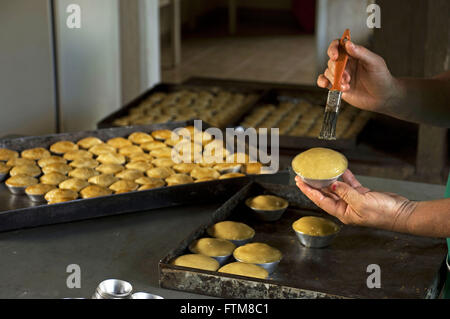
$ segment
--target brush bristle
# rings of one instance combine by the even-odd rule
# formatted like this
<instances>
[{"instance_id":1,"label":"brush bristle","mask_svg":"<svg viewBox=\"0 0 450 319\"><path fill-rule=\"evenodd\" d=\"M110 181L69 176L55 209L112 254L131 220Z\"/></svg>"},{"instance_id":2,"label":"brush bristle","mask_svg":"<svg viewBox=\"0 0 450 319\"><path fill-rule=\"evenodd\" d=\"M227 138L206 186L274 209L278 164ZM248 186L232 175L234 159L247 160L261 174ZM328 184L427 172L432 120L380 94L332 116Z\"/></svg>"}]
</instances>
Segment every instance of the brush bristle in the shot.
<instances>
[{"instance_id":1,"label":"brush bristle","mask_svg":"<svg viewBox=\"0 0 450 319\"><path fill-rule=\"evenodd\" d=\"M336 138L336 125L338 114L339 113L335 112L326 111L324 115L324 118L322 127L321 131L319 135L319 139L331 140L335 140Z\"/></svg>"}]
</instances>

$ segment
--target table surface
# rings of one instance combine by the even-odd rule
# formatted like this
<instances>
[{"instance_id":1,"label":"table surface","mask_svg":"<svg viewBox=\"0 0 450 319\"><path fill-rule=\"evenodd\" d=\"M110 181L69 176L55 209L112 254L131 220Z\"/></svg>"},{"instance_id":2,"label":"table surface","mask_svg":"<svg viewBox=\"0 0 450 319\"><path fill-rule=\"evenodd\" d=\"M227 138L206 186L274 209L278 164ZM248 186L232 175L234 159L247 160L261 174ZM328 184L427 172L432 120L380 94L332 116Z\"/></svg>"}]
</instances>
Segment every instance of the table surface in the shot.
<instances>
[{"instance_id":1,"label":"table surface","mask_svg":"<svg viewBox=\"0 0 450 319\"><path fill-rule=\"evenodd\" d=\"M116 278L128 281L133 285L135 291L147 291L168 298L210 298L210 297L159 288L159 273L158 266L159 260L202 224L207 222L212 212L219 207L221 203L174 207L50 226L0 233L0 254L2 260L0 264L0 298L40 298L91 297L98 283L105 279ZM369 188L386 191L395 192L414 200L425 200L442 198L445 190L445 186L393 180L372 177L358 176L361 183ZM81 270L81 288L68 289L66 282L70 273L66 272L67 266L73 264L79 265ZM274 176L263 178L267 181L286 184L291 181L287 173L281 173Z\"/></svg>"}]
</instances>

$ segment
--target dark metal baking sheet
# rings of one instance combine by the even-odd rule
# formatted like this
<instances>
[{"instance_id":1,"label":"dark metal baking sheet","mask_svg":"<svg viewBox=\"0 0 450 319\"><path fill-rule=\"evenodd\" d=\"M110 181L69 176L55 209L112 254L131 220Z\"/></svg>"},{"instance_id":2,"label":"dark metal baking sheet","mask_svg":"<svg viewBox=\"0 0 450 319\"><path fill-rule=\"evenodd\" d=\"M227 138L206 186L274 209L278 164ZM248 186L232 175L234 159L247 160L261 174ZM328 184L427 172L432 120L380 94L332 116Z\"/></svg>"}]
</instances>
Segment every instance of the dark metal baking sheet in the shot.
<instances>
[{"instance_id":1,"label":"dark metal baking sheet","mask_svg":"<svg viewBox=\"0 0 450 319\"><path fill-rule=\"evenodd\" d=\"M291 226L294 221L303 216L310 215L331 217L320 210L293 186L252 182L246 186L214 213L209 223L202 226L171 251L160 262L160 286L164 288L180 290L226 298L437 298L442 287L443 262L446 255L445 240L413 236L381 230L344 225L340 233L329 247L318 249L307 249L300 244ZM265 280L175 266L170 263L173 258L188 252L187 247L195 239L205 236L207 227L222 220L234 220L246 223L255 229L256 233L254 241L264 242L281 250L283 254L283 258L275 272ZM277 195L286 198L291 205L279 221L270 223L256 221L250 217L244 204L245 198L265 193ZM381 267L381 288L368 288L366 283L369 275L367 266L375 263Z\"/></svg>"},{"instance_id":2,"label":"dark metal baking sheet","mask_svg":"<svg viewBox=\"0 0 450 319\"><path fill-rule=\"evenodd\" d=\"M66 222L139 211L192 203L214 201L223 201L231 196L244 186L249 181L248 176L239 178L220 180L167 187L107 196L89 199L80 199L69 202L51 205L32 202L26 195L12 195L2 182L0 186L0 231L4 231ZM193 125L193 121L187 121L153 125L113 128L81 132L57 134L42 136L7 139L0 140L0 147L21 151L28 148L39 147L47 148L52 144L61 140L69 140L75 142L87 136L95 136L103 140L115 137L125 137L136 131L150 132L159 129L173 129L186 126ZM207 123L203 123L204 127L208 127Z\"/></svg>"},{"instance_id":3,"label":"dark metal baking sheet","mask_svg":"<svg viewBox=\"0 0 450 319\"><path fill-rule=\"evenodd\" d=\"M151 88L124 106L119 110L111 114L97 123L97 127L99 128L118 127L114 122L117 119L127 115L129 111L140 104L140 103L153 94L159 92L173 92L185 89L197 91L201 89L210 91L218 88L227 90L231 92L250 94L255 94L255 100L250 102L241 108L241 113L236 116L241 117L256 102L268 92L265 90L255 88L239 86L219 86L205 82L197 85L185 84L173 84L161 83Z\"/></svg>"}]
</instances>

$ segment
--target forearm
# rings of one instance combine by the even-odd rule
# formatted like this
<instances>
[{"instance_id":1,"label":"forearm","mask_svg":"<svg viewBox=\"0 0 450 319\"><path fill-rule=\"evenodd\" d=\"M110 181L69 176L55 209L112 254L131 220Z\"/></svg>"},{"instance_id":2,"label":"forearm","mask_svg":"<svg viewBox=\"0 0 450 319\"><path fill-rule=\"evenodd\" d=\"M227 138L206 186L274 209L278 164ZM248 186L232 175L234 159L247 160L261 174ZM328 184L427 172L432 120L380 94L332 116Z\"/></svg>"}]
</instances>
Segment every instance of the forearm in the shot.
<instances>
[{"instance_id":1,"label":"forearm","mask_svg":"<svg viewBox=\"0 0 450 319\"><path fill-rule=\"evenodd\" d=\"M392 93L390 94L383 107L383 113L407 121L445 127L450 127L450 80L443 77L431 79L401 78L396 79L392 88Z\"/></svg>"},{"instance_id":2,"label":"forearm","mask_svg":"<svg viewBox=\"0 0 450 319\"><path fill-rule=\"evenodd\" d=\"M415 235L435 237L450 237L450 199L441 199L441 200L417 202L412 212L407 217L406 224L407 232Z\"/></svg>"}]
</instances>

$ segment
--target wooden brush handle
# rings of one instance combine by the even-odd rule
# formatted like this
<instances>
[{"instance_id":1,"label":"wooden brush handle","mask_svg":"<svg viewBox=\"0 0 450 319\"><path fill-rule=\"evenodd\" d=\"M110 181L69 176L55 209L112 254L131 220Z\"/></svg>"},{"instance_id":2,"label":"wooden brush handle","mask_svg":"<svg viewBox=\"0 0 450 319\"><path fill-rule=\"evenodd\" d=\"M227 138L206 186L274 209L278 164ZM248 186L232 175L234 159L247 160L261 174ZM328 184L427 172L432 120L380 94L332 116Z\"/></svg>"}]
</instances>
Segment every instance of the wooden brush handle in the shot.
<instances>
[{"instance_id":1,"label":"wooden brush handle","mask_svg":"<svg viewBox=\"0 0 450 319\"><path fill-rule=\"evenodd\" d=\"M341 88L341 79L347 63L348 57L348 55L345 49L345 43L347 40L351 40L350 35L350 30L346 29L342 37L339 42L338 49L338 57L335 63L335 70L334 81L331 90L335 90L342 91Z\"/></svg>"}]
</instances>

